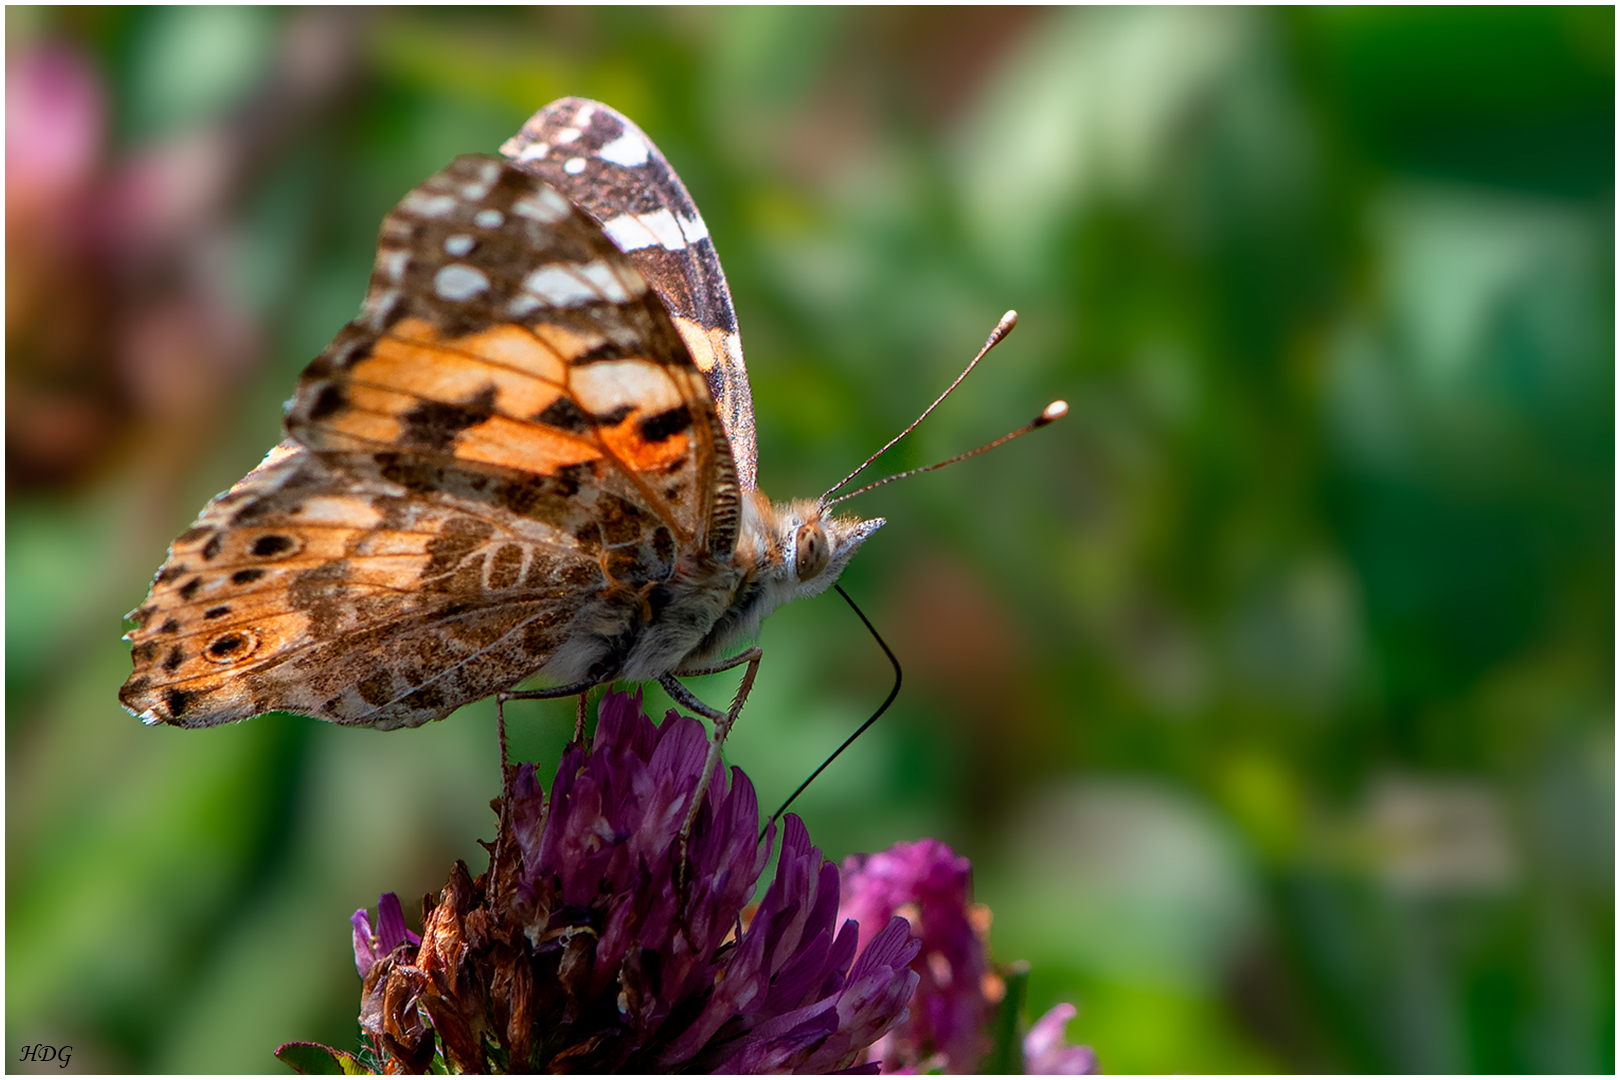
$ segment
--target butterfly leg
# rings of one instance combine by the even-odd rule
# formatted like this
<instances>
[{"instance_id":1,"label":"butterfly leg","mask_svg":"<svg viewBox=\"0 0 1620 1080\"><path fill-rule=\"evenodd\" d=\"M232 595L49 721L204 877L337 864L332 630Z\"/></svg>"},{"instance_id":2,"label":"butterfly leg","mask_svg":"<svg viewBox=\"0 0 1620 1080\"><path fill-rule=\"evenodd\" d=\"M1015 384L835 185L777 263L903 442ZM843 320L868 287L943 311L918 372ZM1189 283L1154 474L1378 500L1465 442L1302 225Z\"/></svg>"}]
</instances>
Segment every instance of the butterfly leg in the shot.
<instances>
[{"instance_id":1,"label":"butterfly leg","mask_svg":"<svg viewBox=\"0 0 1620 1080\"><path fill-rule=\"evenodd\" d=\"M496 694L498 740L500 755L500 762L503 778L509 762L508 744L504 708L505 699L503 694Z\"/></svg>"},{"instance_id":2,"label":"butterfly leg","mask_svg":"<svg viewBox=\"0 0 1620 1080\"><path fill-rule=\"evenodd\" d=\"M711 666L682 670L679 675L692 676L719 673L741 665L747 665L744 675L728 712L723 714L703 702L678 681L674 673L659 676L660 685L679 703L711 720L714 725L714 734L703 769L702 779L691 803L680 833L683 849L720 758L721 748L753 686L763 652L756 646Z\"/></svg>"}]
</instances>

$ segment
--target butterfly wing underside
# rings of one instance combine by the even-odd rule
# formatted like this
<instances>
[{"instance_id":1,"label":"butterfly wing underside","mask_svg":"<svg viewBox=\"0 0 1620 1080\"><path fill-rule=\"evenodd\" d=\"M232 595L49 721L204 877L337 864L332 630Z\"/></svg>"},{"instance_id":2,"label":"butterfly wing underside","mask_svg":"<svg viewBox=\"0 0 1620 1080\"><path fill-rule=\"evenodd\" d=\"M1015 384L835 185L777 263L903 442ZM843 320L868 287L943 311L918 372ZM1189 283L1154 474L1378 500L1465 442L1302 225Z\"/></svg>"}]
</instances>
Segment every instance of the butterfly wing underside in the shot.
<instances>
[{"instance_id":1,"label":"butterfly wing underside","mask_svg":"<svg viewBox=\"0 0 1620 1080\"><path fill-rule=\"evenodd\" d=\"M757 451L752 400L737 321L726 280L707 228L681 180L651 140L630 120L602 102L566 97L541 108L500 149L522 169L538 175L597 220L617 246L626 253L664 303L708 385L728 437L741 486L755 488Z\"/></svg>"},{"instance_id":2,"label":"butterfly wing underside","mask_svg":"<svg viewBox=\"0 0 1620 1080\"><path fill-rule=\"evenodd\" d=\"M591 641L609 641L644 611L646 591L694 553L728 558L736 541L739 492L727 441L704 381L669 317L638 271L594 223L543 182L494 157L467 155L410 192L383 221L371 285L361 313L305 371L285 419L289 438L248 476L212 502L173 546L130 633L135 669L120 699L145 721L204 727L281 708L342 723L391 728L430 721L543 670L566 679L594 673L553 670L564 655L583 669Z\"/></svg>"}]
</instances>

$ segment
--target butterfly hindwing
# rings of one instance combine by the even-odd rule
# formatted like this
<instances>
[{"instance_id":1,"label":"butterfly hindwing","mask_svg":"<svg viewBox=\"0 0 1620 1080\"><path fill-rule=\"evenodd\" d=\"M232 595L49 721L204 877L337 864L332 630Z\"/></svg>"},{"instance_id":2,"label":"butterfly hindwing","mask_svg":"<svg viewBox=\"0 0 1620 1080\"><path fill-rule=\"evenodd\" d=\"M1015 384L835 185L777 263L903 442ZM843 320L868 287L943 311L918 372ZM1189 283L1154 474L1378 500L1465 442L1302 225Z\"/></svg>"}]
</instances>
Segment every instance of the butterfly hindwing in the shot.
<instances>
[{"instance_id":1,"label":"butterfly hindwing","mask_svg":"<svg viewBox=\"0 0 1620 1080\"><path fill-rule=\"evenodd\" d=\"M739 481L745 489L756 487L756 443L752 400L737 322L726 280L707 227L682 182L651 140L631 120L604 104L579 98L563 98L539 110L501 150L521 168L542 178L598 221L609 238L626 253L668 309L695 362L704 375L730 442Z\"/></svg>"},{"instance_id":2,"label":"butterfly hindwing","mask_svg":"<svg viewBox=\"0 0 1620 1080\"><path fill-rule=\"evenodd\" d=\"M201 727L281 708L338 722L381 727L414 726L501 689L542 665L563 640L570 614L586 605L604 582L597 556L559 529L548 541L520 518L480 507L472 514L454 498L424 499L391 482L362 479L289 441L272 452L263 464L207 506L193 527L177 539L130 634L136 670L120 695L125 705L149 721Z\"/></svg>"}]
</instances>

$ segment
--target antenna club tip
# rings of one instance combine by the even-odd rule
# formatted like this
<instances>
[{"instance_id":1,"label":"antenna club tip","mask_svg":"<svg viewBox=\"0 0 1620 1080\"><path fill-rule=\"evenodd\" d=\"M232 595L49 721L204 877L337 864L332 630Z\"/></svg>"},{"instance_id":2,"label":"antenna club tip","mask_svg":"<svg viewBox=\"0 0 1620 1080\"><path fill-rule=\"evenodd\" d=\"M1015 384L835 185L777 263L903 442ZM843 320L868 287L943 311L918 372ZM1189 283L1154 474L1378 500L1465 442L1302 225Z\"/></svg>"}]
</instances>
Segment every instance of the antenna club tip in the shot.
<instances>
[{"instance_id":1,"label":"antenna club tip","mask_svg":"<svg viewBox=\"0 0 1620 1080\"><path fill-rule=\"evenodd\" d=\"M1016 325L1018 317L1016 311L1009 310L1002 317L988 338L985 347L986 351L1006 337Z\"/></svg>"},{"instance_id":2,"label":"antenna club tip","mask_svg":"<svg viewBox=\"0 0 1620 1080\"><path fill-rule=\"evenodd\" d=\"M1035 420L1033 426L1040 427L1051 423L1065 416L1068 411L1068 404L1062 400L1056 400L1049 404Z\"/></svg>"}]
</instances>

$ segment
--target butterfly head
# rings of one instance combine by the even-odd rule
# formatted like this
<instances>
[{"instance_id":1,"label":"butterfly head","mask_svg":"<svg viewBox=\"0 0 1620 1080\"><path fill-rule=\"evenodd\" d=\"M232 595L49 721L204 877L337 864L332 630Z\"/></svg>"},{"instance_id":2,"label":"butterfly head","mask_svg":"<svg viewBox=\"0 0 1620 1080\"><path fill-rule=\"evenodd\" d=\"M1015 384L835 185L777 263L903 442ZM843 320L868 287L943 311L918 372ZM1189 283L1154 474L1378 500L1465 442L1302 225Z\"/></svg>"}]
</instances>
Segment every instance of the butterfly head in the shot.
<instances>
[{"instance_id":1,"label":"butterfly head","mask_svg":"<svg viewBox=\"0 0 1620 1080\"><path fill-rule=\"evenodd\" d=\"M886 522L883 518L863 519L829 513L817 500L803 499L773 504L761 494L754 499L754 517L757 524L754 583L764 590L767 610L797 599L818 595L833 584L861 544Z\"/></svg>"}]
</instances>

